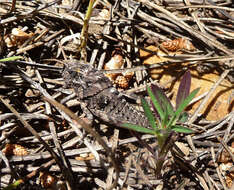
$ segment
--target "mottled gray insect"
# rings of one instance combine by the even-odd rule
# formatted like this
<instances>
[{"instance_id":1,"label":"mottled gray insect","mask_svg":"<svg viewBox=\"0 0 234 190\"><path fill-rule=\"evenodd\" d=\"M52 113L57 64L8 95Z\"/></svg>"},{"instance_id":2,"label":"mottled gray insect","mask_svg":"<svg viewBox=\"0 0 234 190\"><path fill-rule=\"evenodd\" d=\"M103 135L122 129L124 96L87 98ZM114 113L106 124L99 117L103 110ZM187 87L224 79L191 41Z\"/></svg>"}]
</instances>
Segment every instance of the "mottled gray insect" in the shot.
<instances>
[{"instance_id":1,"label":"mottled gray insect","mask_svg":"<svg viewBox=\"0 0 234 190\"><path fill-rule=\"evenodd\" d=\"M88 64L75 62L71 62L66 64L66 66L63 72L63 77L67 86L74 89L78 99L85 104L88 110L95 116L99 119L109 124L121 127L122 123L131 123L136 124L147 127L149 126L148 121L143 112L136 109L134 105L126 101L126 96L118 92L118 91L113 85L111 81L100 71Z\"/></svg>"}]
</instances>

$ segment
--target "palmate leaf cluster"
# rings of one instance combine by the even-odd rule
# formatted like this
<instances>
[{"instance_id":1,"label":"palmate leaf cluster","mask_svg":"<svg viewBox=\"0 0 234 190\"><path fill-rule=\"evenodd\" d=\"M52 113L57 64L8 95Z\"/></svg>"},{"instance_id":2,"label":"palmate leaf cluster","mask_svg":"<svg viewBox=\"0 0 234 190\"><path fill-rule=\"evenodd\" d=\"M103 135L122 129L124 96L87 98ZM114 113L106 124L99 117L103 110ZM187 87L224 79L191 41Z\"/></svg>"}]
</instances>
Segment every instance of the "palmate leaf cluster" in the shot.
<instances>
[{"instance_id":1,"label":"palmate leaf cluster","mask_svg":"<svg viewBox=\"0 0 234 190\"><path fill-rule=\"evenodd\" d=\"M181 124L187 121L188 116L184 110L195 96L198 93L199 89L194 89L189 95L191 83L191 76L189 71L187 71L182 78L177 94L176 101L176 105L175 110L170 101L165 94L159 87L155 85L151 85L151 87L147 87L147 92L150 98L152 109L145 99L142 97L142 104L144 112L148 119L150 125L152 129L146 128L138 125L126 123L122 125L127 128L138 132L151 134L155 135L159 137L163 134L162 131L167 131L168 133L172 131L183 133L190 133L194 132L190 129L176 124L179 120Z\"/></svg>"}]
</instances>

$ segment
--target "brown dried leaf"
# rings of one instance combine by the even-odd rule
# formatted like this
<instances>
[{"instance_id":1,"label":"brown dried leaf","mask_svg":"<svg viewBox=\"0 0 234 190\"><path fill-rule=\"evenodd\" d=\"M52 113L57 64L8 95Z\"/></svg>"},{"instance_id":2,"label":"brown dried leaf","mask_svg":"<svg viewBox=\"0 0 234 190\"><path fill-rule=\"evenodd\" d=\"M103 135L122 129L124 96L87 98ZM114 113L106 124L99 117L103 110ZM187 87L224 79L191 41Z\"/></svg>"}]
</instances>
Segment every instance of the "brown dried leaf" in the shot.
<instances>
[{"instance_id":1,"label":"brown dried leaf","mask_svg":"<svg viewBox=\"0 0 234 190\"><path fill-rule=\"evenodd\" d=\"M58 181L57 177L46 172L40 172L40 177L39 175L40 182L42 187L47 189L50 188L55 189L57 181Z\"/></svg>"},{"instance_id":2,"label":"brown dried leaf","mask_svg":"<svg viewBox=\"0 0 234 190\"><path fill-rule=\"evenodd\" d=\"M162 63L167 61L171 61L170 60L169 58L162 57L165 56L172 56L181 54L183 52L176 51L178 52L170 52L167 54L162 51L157 47L152 45L149 46L145 48L149 50L150 50L156 53L157 53L157 55L153 55L150 53L143 50L140 50L140 56L143 60L144 58L143 64L149 65L153 64ZM150 70L150 74L151 78L156 79L158 79L159 76L158 73L162 73L164 71L161 69L156 68L158 69L152 69Z\"/></svg>"},{"instance_id":3,"label":"brown dried leaf","mask_svg":"<svg viewBox=\"0 0 234 190\"><path fill-rule=\"evenodd\" d=\"M219 162L226 163L231 161L231 157L230 154L225 150L227 149L223 149L223 150L220 155L218 161ZM234 148L230 147L229 148L231 151L233 155L234 153Z\"/></svg>"},{"instance_id":4,"label":"brown dried leaf","mask_svg":"<svg viewBox=\"0 0 234 190\"><path fill-rule=\"evenodd\" d=\"M5 42L7 46L8 47L19 46L23 44L27 39L31 38L34 34L35 33L27 33L22 30L18 28L13 28L11 34L6 35L4 38Z\"/></svg>"},{"instance_id":5,"label":"brown dried leaf","mask_svg":"<svg viewBox=\"0 0 234 190\"><path fill-rule=\"evenodd\" d=\"M162 43L161 45L166 49L170 51L186 50L190 51L194 51L195 49L195 48L191 42L187 39L183 38L178 38L178 39L167 41Z\"/></svg>"},{"instance_id":6,"label":"brown dried leaf","mask_svg":"<svg viewBox=\"0 0 234 190\"><path fill-rule=\"evenodd\" d=\"M221 172L224 177L225 175L225 180L228 187L230 188L232 186L234 178L234 173L232 170L230 173L230 168L234 167L233 166L233 163L231 162L227 162L229 163L224 163L220 164L220 165L219 167Z\"/></svg>"},{"instance_id":7,"label":"brown dried leaf","mask_svg":"<svg viewBox=\"0 0 234 190\"><path fill-rule=\"evenodd\" d=\"M227 186L229 187L227 188L231 188L233 184L234 180L234 172L231 172L227 174L225 178Z\"/></svg>"},{"instance_id":8,"label":"brown dried leaf","mask_svg":"<svg viewBox=\"0 0 234 190\"><path fill-rule=\"evenodd\" d=\"M117 54L115 55L104 65L104 69L107 70L120 69L123 65L124 61L123 63L123 57L121 55ZM106 74L107 77L111 80L115 80L116 78L119 74L120 73L109 73L111 74Z\"/></svg>"},{"instance_id":9,"label":"brown dried leaf","mask_svg":"<svg viewBox=\"0 0 234 190\"><path fill-rule=\"evenodd\" d=\"M22 30L18 28L13 28L11 34L18 38L23 39L27 39L33 36L33 33L27 33Z\"/></svg>"},{"instance_id":10,"label":"brown dried leaf","mask_svg":"<svg viewBox=\"0 0 234 190\"><path fill-rule=\"evenodd\" d=\"M12 155L19 156L24 156L28 155L28 152L26 148L20 145L16 144L6 144L5 148L2 150L3 154L4 152L6 156L14 156Z\"/></svg>"},{"instance_id":11,"label":"brown dried leaf","mask_svg":"<svg viewBox=\"0 0 234 190\"><path fill-rule=\"evenodd\" d=\"M146 49L152 51L156 53L157 53L157 55L153 55L149 52L147 52L145 51L140 49L140 56L143 60L144 58L143 64L151 64L160 63L170 60L170 59L162 57L163 56L168 55L162 51L157 47L152 45L149 46L144 49ZM175 53L172 54L175 55Z\"/></svg>"},{"instance_id":12,"label":"brown dried leaf","mask_svg":"<svg viewBox=\"0 0 234 190\"><path fill-rule=\"evenodd\" d=\"M112 81L119 87L124 89L128 88L129 84L129 80L130 81L134 74L133 72L126 72L124 73L114 73L106 74L107 77ZM119 54L115 54L110 60L110 61L105 64L104 67L105 70L121 69L123 65L123 57Z\"/></svg>"}]
</instances>

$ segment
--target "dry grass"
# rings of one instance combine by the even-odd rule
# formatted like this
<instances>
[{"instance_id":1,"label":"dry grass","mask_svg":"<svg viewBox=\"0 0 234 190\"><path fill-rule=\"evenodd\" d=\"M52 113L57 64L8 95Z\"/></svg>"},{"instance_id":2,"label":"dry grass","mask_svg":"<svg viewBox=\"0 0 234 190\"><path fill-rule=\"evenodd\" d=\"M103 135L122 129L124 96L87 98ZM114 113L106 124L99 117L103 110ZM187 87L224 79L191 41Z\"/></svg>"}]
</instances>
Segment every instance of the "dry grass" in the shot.
<instances>
[{"instance_id":1,"label":"dry grass","mask_svg":"<svg viewBox=\"0 0 234 190\"><path fill-rule=\"evenodd\" d=\"M123 92L130 94L145 95L145 84L157 83L165 90L169 90L167 84L151 78L148 72L149 67L142 65L143 61L139 54L139 50L144 50L153 55L158 54L146 48L150 45L154 45L162 50L169 61L152 64L150 68L176 70L170 84L175 82L188 69L199 69L200 74L216 72L220 76L205 95L196 110L191 116L187 125L196 132L190 136L179 135L165 162L161 176L155 176L155 162L150 152L127 130L104 125L98 120L92 128L102 137L108 147L99 145L97 139L83 129L67 111L55 104L48 103L43 97L56 100L72 110L75 114L82 117L82 112L79 101L70 96L72 89L65 89L61 74L64 60L72 59L79 59L79 34L82 28L84 15L89 2L83 0L51 1L0 1L1 29L0 54L2 58L18 55L23 56L24 61L0 63L0 151L0 189L19 179L25 180L17 189L46 189L50 181L55 181L51 188L58 189L105 189L113 184L117 176L111 160L105 150L113 150L117 159L120 173L116 189L231 189L231 182L234 178L233 164L234 160L234 138L233 79L234 10L233 1L211 0L182 1L158 0L127 0L113 1L99 0L91 17L87 47L87 60L97 68L101 70L114 54L120 54L123 58L125 69L121 68L114 72L122 72L128 70L135 73L128 88ZM223 80L227 80L231 85L228 112L222 119L207 120L202 110ZM187 38L195 47L195 51L182 50L182 54L169 55L167 50L160 43L178 38ZM152 135L142 135L142 139L156 151L158 142ZM18 150L12 149L10 155L3 147L13 144ZM186 64L178 69L178 66L186 62ZM22 155L22 151L29 154Z\"/></svg>"}]
</instances>

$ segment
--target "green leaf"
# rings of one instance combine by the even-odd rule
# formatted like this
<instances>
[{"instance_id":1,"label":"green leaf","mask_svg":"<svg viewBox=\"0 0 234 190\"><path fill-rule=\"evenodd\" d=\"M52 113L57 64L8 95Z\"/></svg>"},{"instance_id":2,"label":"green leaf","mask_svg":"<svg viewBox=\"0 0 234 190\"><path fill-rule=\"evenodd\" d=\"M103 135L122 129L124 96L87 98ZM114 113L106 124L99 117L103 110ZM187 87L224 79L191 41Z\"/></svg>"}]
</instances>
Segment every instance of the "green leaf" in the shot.
<instances>
[{"instance_id":1,"label":"green leaf","mask_svg":"<svg viewBox=\"0 0 234 190\"><path fill-rule=\"evenodd\" d=\"M174 110L170 101L164 92L156 85L151 85L151 90L156 99L159 103L159 104L161 107L164 113L165 112L167 111L169 116L172 116L174 114Z\"/></svg>"},{"instance_id":2,"label":"green leaf","mask_svg":"<svg viewBox=\"0 0 234 190\"><path fill-rule=\"evenodd\" d=\"M172 127L172 130L179 133L193 133L193 130L190 129L186 127L176 125Z\"/></svg>"},{"instance_id":3,"label":"green leaf","mask_svg":"<svg viewBox=\"0 0 234 190\"><path fill-rule=\"evenodd\" d=\"M3 190L12 190L18 188L16 187L23 183L23 181L24 180L20 179L18 180L13 183L8 185L7 187L3 188Z\"/></svg>"},{"instance_id":4,"label":"green leaf","mask_svg":"<svg viewBox=\"0 0 234 190\"><path fill-rule=\"evenodd\" d=\"M0 62L15 61L19 59L21 59L24 57L20 56L13 56L11 57L0 59Z\"/></svg>"},{"instance_id":5,"label":"green leaf","mask_svg":"<svg viewBox=\"0 0 234 190\"><path fill-rule=\"evenodd\" d=\"M143 127L138 125L128 123L124 123L123 125L122 123L122 126L131 130L132 130L143 133L149 134L156 135L157 131L156 131L146 128Z\"/></svg>"},{"instance_id":6,"label":"green leaf","mask_svg":"<svg viewBox=\"0 0 234 190\"><path fill-rule=\"evenodd\" d=\"M161 128L165 129L166 127L167 129L167 124L169 120L168 110L165 110L165 114L163 119L161 123Z\"/></svg>"},{"instance_id":7,"label":"green leaf","mask_svg":"<svg viewBox=\"0 0 234 190\"><path fill-rule=\"evenodd\" d=\"M179 117L179 122L183 123L187 122L189 116L187 112L183 112Z\"/></svg>"},{"instance_id":8,"label":"green leaf","mask_svg":"<svg viewBox=\"0 0 234 190\"><path fill-rule=\"evenodd\" d=\"M193 90L184 100L179 106L175 113L176 116L178 117L180 114L187 106L196 95L200 89L201 88L196 88L198 89Z\"/></svg>"},{"instance_id":9,"label":"green leaf","mask_svg":"<svg viewBox=\"0 0 234 190\"><path fill-rule=\"evenodd\" d=\"M156 130L157 128L156 124L155 117L152 112L149 105L148 105L147 101L143 98L141 100L145 115L147 116L149 123L150 124L152 128Z\"/></svg>"},{"instance_id":10,"label":"green leaf","mask_svg":"<svg viewBox=\"0 0 234 190\"><path fill-rule=\"evenodd\" d=\"M196 95L198 92L200 88L196 88L198 89L193 90L184 100L179 106L174 115L170 120L169 124L167 125L169 126L173 125L175 122L179 117L182 112L191 101Z\"/></svg>"},{"instance_id":11,"label":"green leaf","mask_svg":"<svg viewBox=\"0 0 234 190\"><path fill-rule=\"evenodd\" d=\"M150 88L150 87L147 86L147 90L149 97L150 95L151 100L159 115L161 120L162 121L164 117L165 113L164 113L162 108L159 103L156 99Z\"/></svg>"}]
</instances>

